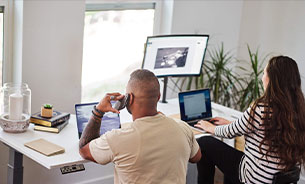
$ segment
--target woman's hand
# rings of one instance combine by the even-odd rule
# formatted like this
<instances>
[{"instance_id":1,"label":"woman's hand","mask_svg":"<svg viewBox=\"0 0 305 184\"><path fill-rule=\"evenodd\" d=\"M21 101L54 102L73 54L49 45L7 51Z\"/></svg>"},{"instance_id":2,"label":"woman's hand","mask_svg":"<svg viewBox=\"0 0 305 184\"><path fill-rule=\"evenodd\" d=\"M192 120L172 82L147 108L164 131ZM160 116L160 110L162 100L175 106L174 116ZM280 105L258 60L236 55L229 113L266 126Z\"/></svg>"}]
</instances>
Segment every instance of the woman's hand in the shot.
<instances>
[{"instance_id":1,"label":"woman's hand","mask_svg":"<svg viewBox=\"0 0 305 184\"><path fill-rule=\"evenodd\" d=\"M209 121L213 122L214 125L226 125L232 123L228 120L220 117L216 117L214 118L213 118Z\"/></svg>"},{"instance_id":2,"label":"woman's hand","mask_svg":"<svg viewBox=\"0 0 305 184\"><path fill-rule=\"evenodd\" d=\"M211 123L207 121L201 120L196 124L194 126L201 129L202 129L207 132L213 134L214 134L215 130L215 125L214 125Z\"/></svg>"}]
</instances>

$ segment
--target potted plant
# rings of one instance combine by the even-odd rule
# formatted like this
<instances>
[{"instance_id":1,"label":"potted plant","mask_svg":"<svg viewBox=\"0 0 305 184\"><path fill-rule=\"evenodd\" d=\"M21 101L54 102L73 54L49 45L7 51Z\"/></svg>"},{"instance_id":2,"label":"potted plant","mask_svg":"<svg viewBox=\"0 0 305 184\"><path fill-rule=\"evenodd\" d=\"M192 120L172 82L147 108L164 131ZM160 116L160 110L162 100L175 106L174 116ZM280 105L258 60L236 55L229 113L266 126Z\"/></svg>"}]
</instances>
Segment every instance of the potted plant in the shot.
<instances>
[{"instance_id":1,"label":"potted plant","mask_svg":"<svg viewBox=\"0 0 305 184\"><path fill-rule=\"evenodd\" d=\"M225 52L223 43L221 43L221 47L217 49L212 50L211 53L209 50L210 60L205 61L203 68L203 73L207 75L207 80L206 87L210 88L212 92L212 98L214 102L230 107L235 106L237 98L236 97L240 85L239 79L236 74L229 66L234 59L230 51ZM204 83L201 80L200 83Z\"/></svg>"},{"instance_id":2,"label":"potted plant","mask_svg":"<svg viewBox=\"0 0 305 184\"><path fill-rule=\"evenodd\" d=\"M243 82L243 86L239 93L240 93L238 102L240 110L243 111L250 106L251 103L258 98L263 94L263 85L261 79L262 74L264 69L263 65L266 59L269 55L262 57L259 56L259 51L257 48L255 52L252 52L249 46L247 44L247 48L249 56L248 68L250 68L250 70L240 66L239 68L243 71L245 71Z\"/></svg>"},{"instance_id":3,"label":"potted plant","mask_svg":"<svg viewBox=\"0 0 305 184\"><path fill-rule=\"evenodd\" d=\"M41 116L47 118L51 118L53 114L53 106L50 104L44 104L41 108Z\"/></svg>"}]
</instances>

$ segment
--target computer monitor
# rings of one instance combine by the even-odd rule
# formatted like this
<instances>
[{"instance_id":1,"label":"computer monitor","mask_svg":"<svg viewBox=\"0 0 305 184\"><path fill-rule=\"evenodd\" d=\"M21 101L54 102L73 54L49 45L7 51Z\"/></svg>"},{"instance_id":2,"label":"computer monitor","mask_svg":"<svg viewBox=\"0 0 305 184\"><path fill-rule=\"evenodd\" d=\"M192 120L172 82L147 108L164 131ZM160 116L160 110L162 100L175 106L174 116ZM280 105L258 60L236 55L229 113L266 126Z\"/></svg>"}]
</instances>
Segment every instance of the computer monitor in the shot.
<instances>
[{"instance_id":1,"label":"computer monitor","mask_svg":"<svg viewBox=\"0 0 305 184\"><path fill-rule=\"evenodd\" d=\"M196 76L200 75L202 66L206 51L208 41L209 37L208 35L163 35L161 36L152 36L147 38L147 39L142 67L143 69L147 69L153 72L157 77L178 76Z\"/></svg>"}]
</instances>

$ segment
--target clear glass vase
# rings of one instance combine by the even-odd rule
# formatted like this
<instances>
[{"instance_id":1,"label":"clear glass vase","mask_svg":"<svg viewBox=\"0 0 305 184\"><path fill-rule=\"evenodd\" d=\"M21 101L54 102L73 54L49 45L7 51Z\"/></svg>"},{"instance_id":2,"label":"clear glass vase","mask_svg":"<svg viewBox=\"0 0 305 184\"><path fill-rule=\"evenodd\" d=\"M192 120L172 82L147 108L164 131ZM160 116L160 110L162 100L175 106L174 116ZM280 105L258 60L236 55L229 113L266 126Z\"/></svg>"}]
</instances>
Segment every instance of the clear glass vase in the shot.
<instances>
[{"instance_id":1,"label":"clear glass vase","mask_svg":"<svg viewBox=\"0 0 305 184\"><path fill-rule=\"evenodd\" d=\"M10 83L5 83L1 89L0 94L0 125L3 130L7 132L17 133L26 131L29 125L29 121L31 114L31 91L27 84L23 83L22 84Z\"/></svg>"}]
</instances>

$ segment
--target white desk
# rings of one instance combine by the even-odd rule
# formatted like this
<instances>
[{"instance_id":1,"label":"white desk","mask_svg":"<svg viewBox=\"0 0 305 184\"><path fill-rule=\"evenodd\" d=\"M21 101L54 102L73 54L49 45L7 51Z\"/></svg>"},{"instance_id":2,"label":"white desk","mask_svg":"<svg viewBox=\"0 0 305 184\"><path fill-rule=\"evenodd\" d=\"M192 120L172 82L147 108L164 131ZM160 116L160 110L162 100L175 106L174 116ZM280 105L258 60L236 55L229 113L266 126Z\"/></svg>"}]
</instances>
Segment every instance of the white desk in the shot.
<instances>
[{"instance_id":1,"label":"white desk","mask_svg":"<svg viewBox=\"0 0 305 184\"><path fill-rule=\"evenodd\" d=\"M69 165L78 164L88 162L82 158L79 154L78 149L79 149L78 145L79 141L78 136L75 115L71 115L68 125L58 134L36 131L33 130L34 125L30 125L29 129L25 133L21 133L17 134L7 133L0 129L0 141L10 147L10 155L8 169L8 183L13 184L22 183L22 174L23 170L22 163L22 156L24 155L45 167L49 169L58 168ZM66 153L48 157L41 154L24 146L24 143L35 140L40 138L43 138L49 141L61 146L65 148L65 152ZM232 119L241 115L241 112L213 103L212 106L213 116L220 116ZM179 110L178 99L170 99L167 104L158 103L158 110L162 112L167 115L178 114ZM132 118L129 114L126 109L120 112L121 123L132 122Z\"/></svg>"}]
</instances>

